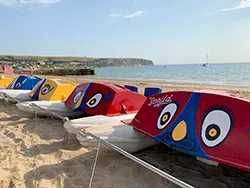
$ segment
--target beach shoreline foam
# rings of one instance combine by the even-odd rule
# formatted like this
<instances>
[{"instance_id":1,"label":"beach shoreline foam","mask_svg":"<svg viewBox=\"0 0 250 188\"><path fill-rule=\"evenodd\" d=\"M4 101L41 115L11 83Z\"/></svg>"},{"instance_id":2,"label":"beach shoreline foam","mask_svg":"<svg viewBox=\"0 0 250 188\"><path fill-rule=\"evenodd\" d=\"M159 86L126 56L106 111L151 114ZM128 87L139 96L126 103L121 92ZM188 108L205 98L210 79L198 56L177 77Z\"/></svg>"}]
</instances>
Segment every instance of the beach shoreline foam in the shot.
<instances>
[{"instance_id":1,"label":"beach shoreline foam","mask_svg":"<svg viewBox=\"0 0 250 188\"><path fill-rule=\"evenodd\" d=\"M96 148L83 148L72 134L67 142L65 139L65 132L62 121L49 118L24 117L14 104L5 105L2 100L0 103L0 152L0 171L1 175L0 180L0 187L88 187L89 182L96 154ZM250 187L249 173L223 165L216 167L204 164L197 160L193 157L170 149L163 145L159 145L134 154L141 159L182 180L196 187L205 188L213 188ZM171 188L176 186L114 151L115 152L105 152L102 145L99 155L92 185L92 188L123 188L127 187L136 188L144 187ZM124 84L137 86L140 93L143 93L145 87L158 87L162 88L163 92L167 91L182 90L195 91L203 89L212 89L223 90L235 94L240 97L250 99L250 88L231 86L206 85L198 84L155 83L143 81L136 81L97 79L81 77L67 76L66 79L79 83L94 81L100 82L105 81L109 81L124 85ZM63 78L54 76L40 76L48 78Z\"/></svg>"}]
</instances>

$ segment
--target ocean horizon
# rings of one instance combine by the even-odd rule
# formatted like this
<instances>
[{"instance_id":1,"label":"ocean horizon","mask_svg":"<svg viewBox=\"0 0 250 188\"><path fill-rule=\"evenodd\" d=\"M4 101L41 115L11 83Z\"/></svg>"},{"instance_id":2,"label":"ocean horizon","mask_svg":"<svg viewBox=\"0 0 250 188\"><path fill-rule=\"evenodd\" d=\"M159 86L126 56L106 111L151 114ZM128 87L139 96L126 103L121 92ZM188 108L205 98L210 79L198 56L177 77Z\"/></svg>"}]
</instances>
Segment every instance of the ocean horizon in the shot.
<instances>
[{"instance_id":1,"label":"ocean horizon","mask_svg":"<svg viewBox=\"0 0 250 188\"><path fill-rule=\"evenodd\" d=\"M246 62L242 63L218 63L210 64L206 67L203 67L202 64L175 64L147 66L120 67L110 67L96 68L96 75L90 76L86 77L93 78L105 79L118 80L126 80L156 82L184 83L191 84L205 84L218 85L239 86L243 86L250 87L250 62Z\"/></svg>"}]
</instances>

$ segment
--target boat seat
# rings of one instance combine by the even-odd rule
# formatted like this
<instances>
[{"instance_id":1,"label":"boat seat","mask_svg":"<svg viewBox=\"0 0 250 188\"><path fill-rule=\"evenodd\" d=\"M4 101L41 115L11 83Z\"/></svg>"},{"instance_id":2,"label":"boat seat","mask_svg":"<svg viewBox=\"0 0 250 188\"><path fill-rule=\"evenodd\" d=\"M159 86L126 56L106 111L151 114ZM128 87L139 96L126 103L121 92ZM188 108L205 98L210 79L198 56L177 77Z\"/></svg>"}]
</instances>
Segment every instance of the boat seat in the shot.
<instances>
[{"instance_id":1,"label":"boat seat","mask_svg":"<svg viewBox=\"0 0 250 188\"><path fill-rule=\"evenodd\" d=\"M124 85L124 87L134 92L138 92L138 88L136 86Z\"/></svg>"},{"instance_id":2,"label":"boat seat","mask_svg":"<svg viewBox=\"0 0 250 188\"><path fill-rule=\"evenodd\" d=\"M148 97L149 96L156 94L158 94L162 93L162 89L160 88L158 88L146 87L144 91L144 96Z\"/></svg>"}]
</instances>

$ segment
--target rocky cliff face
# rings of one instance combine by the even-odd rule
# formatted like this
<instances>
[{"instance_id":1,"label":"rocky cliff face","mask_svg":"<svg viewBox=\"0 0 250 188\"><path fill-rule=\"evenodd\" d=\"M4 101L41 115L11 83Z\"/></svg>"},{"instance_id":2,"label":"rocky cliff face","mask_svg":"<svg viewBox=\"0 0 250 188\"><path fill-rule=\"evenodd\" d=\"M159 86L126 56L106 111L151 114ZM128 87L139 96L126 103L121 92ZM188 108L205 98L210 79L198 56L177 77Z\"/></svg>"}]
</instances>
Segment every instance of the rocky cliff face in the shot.
<instances>
[{"instance_id":1,"label":"rocky cliff face","mask_svg":"<svg viewBox=\"0 0 250 188\"><path fill-rule=\"evenodd\" d=\"M101 59L92 60L94 61L87 63L90 65L94 65L96 67L104 67L121 66L150 66L154 65L153 61L149 60L133 58L125 58L121 59L115 58L117 59L107 58L99 58Z\"/></svg>"}]
</instances>

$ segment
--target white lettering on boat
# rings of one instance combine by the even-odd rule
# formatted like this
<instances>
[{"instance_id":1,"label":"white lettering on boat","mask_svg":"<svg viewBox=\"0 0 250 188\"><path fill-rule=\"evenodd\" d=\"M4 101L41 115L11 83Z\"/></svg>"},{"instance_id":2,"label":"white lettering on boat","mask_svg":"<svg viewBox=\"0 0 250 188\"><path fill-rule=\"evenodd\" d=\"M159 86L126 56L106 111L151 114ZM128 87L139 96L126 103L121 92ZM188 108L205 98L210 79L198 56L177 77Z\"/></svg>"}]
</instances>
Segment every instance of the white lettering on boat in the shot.
<instances>
[{"instance_id":1,"label":"white lettering on boat","mask_svg":"<svg viewBox=\"0 0 250 188\"><path fill-rule=\"evenodd\" d=\"M150 102L149 102L148 106L157 107L159 107L161 105L167 104L173 101L170 99L174 96L172 95L169 96L167 95L163 96L161 98L149 97Z\"/></svg>"}]
</instances>

